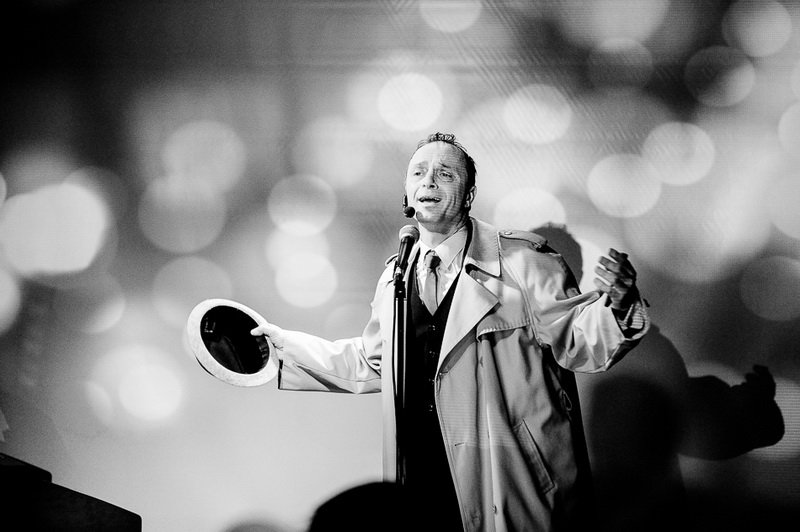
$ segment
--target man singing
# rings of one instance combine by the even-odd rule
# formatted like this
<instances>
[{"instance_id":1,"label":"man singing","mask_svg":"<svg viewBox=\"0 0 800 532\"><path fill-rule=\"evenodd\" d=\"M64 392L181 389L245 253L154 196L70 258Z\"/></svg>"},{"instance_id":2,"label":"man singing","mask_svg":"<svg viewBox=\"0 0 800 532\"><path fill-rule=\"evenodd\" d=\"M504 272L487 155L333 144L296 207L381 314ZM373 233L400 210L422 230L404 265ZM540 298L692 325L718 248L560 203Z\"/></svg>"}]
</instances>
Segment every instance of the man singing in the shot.
<instances>
[{"instance_id":1,"label":"man singing","mask_svg":"<svg viewBox=\"0 0 800 532\"><path fill-rule=\"evenodd\" d=\"M468 215L477 191L475 162L453 135L437 133L420 142L409 163L405 181L406 205L419 226L419 241L411 250L405 281L409 310L406 344L405 476L403 480L417 506L406 511L420 512L431 531L468 531L577 530L591 518L592 486L573 372L593 373L607 370L635 346L649 328L649 319L635 283L636 273L626 255L611 249L595 268L597 291L582 295L565 261L538 235L525 231L497 229ZM396 472L395 400L396 364L393 353L395 260L390 260L378 281L369 321L361 337L331 341L269 324L257 327L251 334L268 336L280 360L279 389L364 393L383 391L385 479L394 480Z\"/></svg>"}]
</instances>

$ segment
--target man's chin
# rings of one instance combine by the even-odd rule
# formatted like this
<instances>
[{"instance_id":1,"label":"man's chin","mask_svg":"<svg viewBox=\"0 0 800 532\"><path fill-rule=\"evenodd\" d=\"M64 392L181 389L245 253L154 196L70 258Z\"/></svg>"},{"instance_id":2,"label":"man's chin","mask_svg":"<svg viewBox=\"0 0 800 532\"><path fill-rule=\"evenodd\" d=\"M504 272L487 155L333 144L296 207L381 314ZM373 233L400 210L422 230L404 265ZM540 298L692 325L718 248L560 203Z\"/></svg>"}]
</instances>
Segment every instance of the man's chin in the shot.
<instances>
[{"instance_id":1,"label":"man's chin","mask_svg":"<svg viewBox=\"0 0 800 532\"><path fill-rule=\"evenodd\" d=\"M426 229L433 232L445 232L452 227L458 226L462 220L450 219L442 213L438 212L432 212L428 210L418 210L414 216L418 223Z\"/></svg>"},{"instance_id":2,"label":"man's chin","mask_svg":"<svg viewBox=\"0 0 800 532\"><path fill-rule=\"evenodd\" d=\"M416 210L414 217L418 222L423 223L433 223L442 222L441 217L442 218L440 213L433 212L424 208Z\"/></svg>"}]
</instances>

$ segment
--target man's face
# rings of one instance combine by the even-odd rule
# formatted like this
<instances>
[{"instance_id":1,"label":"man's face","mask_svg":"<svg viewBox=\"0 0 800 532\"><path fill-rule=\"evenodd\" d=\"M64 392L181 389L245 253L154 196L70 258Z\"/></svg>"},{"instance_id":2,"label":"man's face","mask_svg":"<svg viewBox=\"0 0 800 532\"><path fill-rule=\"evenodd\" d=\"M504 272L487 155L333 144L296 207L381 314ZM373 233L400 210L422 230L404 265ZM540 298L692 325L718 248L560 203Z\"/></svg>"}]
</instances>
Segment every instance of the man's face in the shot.
<instances>
[{"instance_id":1,"label":"man's face","mask_svg":"<svg viewBox=\"0 0 800 532\"><path fill-rule=\"evenodd\" d=\"M443 142L431 142L416 150L409 163L405 184L409 205L416 209L416 219L429 230L437 232L448 232L467 217L464 207L465 201L473 201L474 189L467 191L467 174L463 153L456 146Z\"/></svg>"}]
</instances>

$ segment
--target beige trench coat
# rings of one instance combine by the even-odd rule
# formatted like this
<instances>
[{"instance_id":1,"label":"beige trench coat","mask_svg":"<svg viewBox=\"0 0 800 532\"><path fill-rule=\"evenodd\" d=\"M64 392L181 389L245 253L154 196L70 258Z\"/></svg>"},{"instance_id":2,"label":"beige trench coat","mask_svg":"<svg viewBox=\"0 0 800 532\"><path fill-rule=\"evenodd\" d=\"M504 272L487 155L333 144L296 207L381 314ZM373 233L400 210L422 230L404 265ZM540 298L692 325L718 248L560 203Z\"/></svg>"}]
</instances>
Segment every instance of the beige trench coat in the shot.
<instances>
[{"instance_id":1,"label":"beige trench coat","mask_svg":"<svg viewBox=\"0 0 800 532\"><path fill-rule=\"evenodd\" d=\"M526 231L499 231L485 223L471 218L472 237L456 287L442 345L436 384L436 399L443 436L466 531L573 530L583 511L580 478L586 478L588 463L575 458L586 453L579 413L570 410L575 403L573 371L591 373L607 370L638 342L650 324L641 301L633 307L645 320L645 329L626 339L610 308L604 306L597 292L580 294L562 258L545 246L545 239ZM285 331L284 345L277 353L281 360L280 389L367 393L394 389L395 375L392 358L394 306L391 259L377 285L370 321L360 338L329 341L297 331ZM394 480L396 468L394 393L384 393L384 478ZM410 264L418 251L413 249Z\"/></svg>"}]
</instances>

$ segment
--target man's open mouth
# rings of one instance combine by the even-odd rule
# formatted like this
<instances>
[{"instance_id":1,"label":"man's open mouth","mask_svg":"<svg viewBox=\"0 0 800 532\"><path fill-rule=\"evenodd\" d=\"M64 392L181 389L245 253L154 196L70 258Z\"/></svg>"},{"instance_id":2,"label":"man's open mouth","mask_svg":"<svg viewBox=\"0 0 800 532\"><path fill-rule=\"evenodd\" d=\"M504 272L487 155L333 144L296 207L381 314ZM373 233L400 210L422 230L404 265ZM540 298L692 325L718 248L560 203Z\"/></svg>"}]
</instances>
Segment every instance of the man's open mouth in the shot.
<instances>
[{"instance_id":1,"label":"man's open mouth","mask_svg":"<svg viewBox=\"0 0 800 532\"><path fill-rule=\"evenodd\" d=\"M422 203L439 203L441 200L441 198L435 197L422 197L418 198L418 201Z\"/></svg>"}]
</instances>

